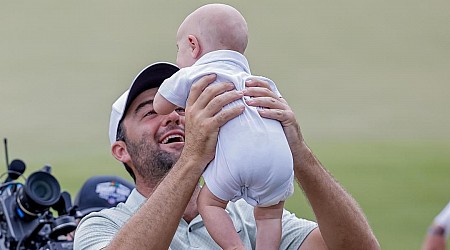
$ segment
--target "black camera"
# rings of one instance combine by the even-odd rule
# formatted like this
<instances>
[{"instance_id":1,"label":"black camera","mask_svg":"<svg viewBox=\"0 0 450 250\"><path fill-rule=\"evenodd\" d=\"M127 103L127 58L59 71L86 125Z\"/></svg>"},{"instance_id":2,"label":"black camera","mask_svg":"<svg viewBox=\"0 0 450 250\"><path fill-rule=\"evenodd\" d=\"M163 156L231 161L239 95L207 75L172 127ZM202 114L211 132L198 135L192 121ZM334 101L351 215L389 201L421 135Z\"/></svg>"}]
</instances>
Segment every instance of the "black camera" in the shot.
<instances>
[{"instance_id":1,"label":"black camera","mask_svg":"<svg viewBox=\"0 0 450 250\"><path fill-rule=\"evenodd\" d=\"M26 180L25 184L15 181L25 172L25 165L22 161L17 159L9 163L7 158L8 171L6 180L0 185L0 249L35 249L39 250L48 249L73 249L73 242L65 237L68 234L76 229L75 212L72 207L69 193L62 192L59 184L55 177L50 174L51 170L50 166L46 166L42 169L31 174ZM58 216L53 216L54 211L58 212Z\"/></svg>"}]
</instances>

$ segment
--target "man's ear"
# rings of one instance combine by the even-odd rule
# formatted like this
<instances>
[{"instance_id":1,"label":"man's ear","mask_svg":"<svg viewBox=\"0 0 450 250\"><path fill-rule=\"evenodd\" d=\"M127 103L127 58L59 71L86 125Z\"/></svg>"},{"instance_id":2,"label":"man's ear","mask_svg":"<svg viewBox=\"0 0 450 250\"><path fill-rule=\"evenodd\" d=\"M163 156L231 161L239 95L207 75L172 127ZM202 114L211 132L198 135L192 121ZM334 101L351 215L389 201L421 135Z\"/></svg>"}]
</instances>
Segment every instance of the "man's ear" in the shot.
<instances>
[{"instance_id":1,"label":"man's ear","mask_svg":"<svg viewBox=\"0 0 450 250\"><path fill-rule=\"evenodd\" d=\"M188 39L189 45L191 49L191 55L193 59L198 59L200 57L201 53L201 47L197 38L193 35L188 35Z\"/></svg>"},{"instance_id":2,"label":"man's ear","mask_svg":"<svg viewBox=\"0 0 450 250\"><path fill-rule=\"evenodd\" d=\"M111 148L112 154L117 160L123 163L126 163L130 161L131 159L130 155L128 153L125 142L123 141L117 141L115 142L114 142Z\"/></svg>"}]
</instances>

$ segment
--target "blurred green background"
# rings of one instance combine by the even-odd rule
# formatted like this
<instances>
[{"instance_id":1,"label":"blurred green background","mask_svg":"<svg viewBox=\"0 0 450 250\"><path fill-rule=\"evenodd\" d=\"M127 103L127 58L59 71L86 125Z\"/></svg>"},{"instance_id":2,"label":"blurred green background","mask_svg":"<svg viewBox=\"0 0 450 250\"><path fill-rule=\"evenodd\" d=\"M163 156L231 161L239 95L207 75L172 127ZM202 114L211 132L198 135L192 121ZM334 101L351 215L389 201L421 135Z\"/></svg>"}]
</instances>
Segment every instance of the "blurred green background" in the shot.
<instances>
[{"instance_id":1,"label":"blurred green background","mask_svg":"<svg viewBox=\"0 0 450 250\"><path fill-rule=\"evenodd\" d=\"M450 1L393 0L389 1L324 1L298 0L294 1L224 1L240 10L248 21L250 38L247 54L254 74L269 76L274 80L296 113L307 141L321 161L339 181L359 202L384 249L419 249L427 228L434 217L450 199L450 110ZM130 84L135 75L145 66L156 61L176 61L175 36L178 26L187 14L207 1L1 1L0 16L0 136L9 138L9 159L20 158L28 164L27 175L48 163L64 189L75 195L82 182L90 176L98 174L116 174L128 178L122 166L111 157L107 133L111 104ZM288 202L288 208L302 217L315 219L300 189ZM2 148L0 167L6 170Z\"/></svg>"}]
</instances>

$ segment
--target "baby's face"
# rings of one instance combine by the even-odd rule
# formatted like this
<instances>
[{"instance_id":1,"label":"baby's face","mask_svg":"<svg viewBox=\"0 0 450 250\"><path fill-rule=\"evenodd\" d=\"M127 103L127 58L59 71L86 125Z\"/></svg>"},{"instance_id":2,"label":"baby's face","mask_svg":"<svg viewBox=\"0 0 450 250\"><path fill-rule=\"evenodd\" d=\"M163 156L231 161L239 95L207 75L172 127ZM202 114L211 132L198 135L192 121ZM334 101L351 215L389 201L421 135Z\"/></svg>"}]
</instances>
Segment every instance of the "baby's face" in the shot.
<instances>
[{"instance_id":1,"label":"baby's face","mask_svg":"<svg viewBox=\"0 0 450 250\"><path fill-rule=\"evenodd\" d=\"M176 37L177 51L177 55L176 64L181 68L192 66L195 63L193 51L194 48L191 34L193 33L191 22L185 20L180 26L177 32Z\"/></svg>"}]
</instances>

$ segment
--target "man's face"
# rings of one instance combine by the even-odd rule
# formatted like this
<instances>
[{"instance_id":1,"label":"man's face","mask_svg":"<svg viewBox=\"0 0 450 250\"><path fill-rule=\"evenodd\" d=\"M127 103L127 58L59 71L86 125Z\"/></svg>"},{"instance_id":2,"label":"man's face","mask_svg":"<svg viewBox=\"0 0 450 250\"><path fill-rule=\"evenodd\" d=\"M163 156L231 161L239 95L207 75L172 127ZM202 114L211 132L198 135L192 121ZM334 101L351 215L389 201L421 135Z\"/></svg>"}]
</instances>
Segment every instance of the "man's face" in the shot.
<instances>
[{"instance_id":1,"label":"man's face","mask_svg":"<svg viewBox=\"0 0 450 250\"><path fill-rule=\"evenodd\" d=\"M160 180L171 168L178 158L184 145L184 123L185 121L183 109L178 109L168 115L157 115L153 108L153 99L158 89L154 88L145 91L136 98L130 106L123 121L125 130L126 137L125 141L129 155L139 175L148 180Z\"/></svg>"}]
</instances>

